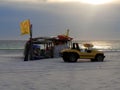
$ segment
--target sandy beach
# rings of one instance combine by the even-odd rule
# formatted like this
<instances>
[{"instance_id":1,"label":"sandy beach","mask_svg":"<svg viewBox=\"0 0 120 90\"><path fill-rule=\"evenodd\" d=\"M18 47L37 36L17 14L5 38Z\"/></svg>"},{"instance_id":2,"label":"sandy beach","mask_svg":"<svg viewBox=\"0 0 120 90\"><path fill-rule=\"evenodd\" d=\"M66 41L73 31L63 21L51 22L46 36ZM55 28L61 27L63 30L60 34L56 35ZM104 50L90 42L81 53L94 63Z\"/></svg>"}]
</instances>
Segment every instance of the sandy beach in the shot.
<instances>
[{"instance_id":1,"label":"sandy beach","mask_svg":"<svg viewBox=\"0 0 120 90\"><path fill-rule=\"evenodd\" d=\"M106 57L104 62L91 62L88 60L80 60L76 63L64 63L62 59L62 58L47 59L37 60L25 62L23 60L22 53L20 52L18 53L1 53L0 56L0 90L120 90L120 52L105 52Z\"/></svg>"}]
</instances>

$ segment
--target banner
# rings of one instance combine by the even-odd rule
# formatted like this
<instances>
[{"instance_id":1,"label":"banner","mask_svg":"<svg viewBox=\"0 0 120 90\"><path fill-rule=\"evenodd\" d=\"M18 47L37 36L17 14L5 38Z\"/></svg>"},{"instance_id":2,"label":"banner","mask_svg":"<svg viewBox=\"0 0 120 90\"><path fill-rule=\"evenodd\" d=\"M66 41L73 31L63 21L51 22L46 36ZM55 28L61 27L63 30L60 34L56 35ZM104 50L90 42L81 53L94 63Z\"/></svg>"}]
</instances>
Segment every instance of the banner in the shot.
<instances>
[{"instance_id":1,"label":"banner","mask_svg":"<svg viewBox=\"0 0 120 90\"><path fill-rule=\"evenodd\" d=\"M30 20L28 19L23 21L20 23L21 34L23 35L26 34L30 34L31 25L30 24Z\"/></svg>"}]
</instances>

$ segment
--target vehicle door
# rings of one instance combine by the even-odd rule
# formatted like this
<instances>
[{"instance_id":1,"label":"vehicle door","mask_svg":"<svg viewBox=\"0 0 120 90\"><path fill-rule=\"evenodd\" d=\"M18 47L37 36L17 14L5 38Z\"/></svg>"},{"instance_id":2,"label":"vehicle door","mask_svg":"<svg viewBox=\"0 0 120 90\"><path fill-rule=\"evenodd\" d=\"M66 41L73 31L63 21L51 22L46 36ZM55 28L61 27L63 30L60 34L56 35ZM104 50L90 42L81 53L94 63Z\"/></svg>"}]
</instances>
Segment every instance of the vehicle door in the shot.
<instances>
[{"instance_id":1,"label":"vehicle door","mask_svg":"<svg viewBox=\"0 0 120 90\"><path fill-rule=\"evenodd\" d=\"M85 49L86 50L81 51L80 58L85 59L89 59L94 57L94 56L93 52L94 54L93 50L89 50Z\"/></svg>"}]
</instances>

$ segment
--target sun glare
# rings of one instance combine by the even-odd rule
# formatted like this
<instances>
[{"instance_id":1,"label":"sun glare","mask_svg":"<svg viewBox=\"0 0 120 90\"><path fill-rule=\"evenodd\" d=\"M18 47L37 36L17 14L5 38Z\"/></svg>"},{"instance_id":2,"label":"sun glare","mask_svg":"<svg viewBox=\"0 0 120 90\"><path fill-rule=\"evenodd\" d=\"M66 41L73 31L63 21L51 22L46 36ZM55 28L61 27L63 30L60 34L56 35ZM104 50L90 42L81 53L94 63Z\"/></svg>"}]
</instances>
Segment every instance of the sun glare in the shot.
<instances>
[{"instance_id":1,"label":"sun glare","mask_svg":"<svg viewBox=\"0 0 120 90\"><path fill-rule=\"evenodd\" d=\"M97 5L109 3L113 1L114 0L81 0L81 2L90 4Z\"/></svg>"},{"instance_id":2,"label":"sun glare","mask_svg":"<svg viewBox=\"0 0 120 90\"><path fill-rule=\"evenodd\" d=\"M45 3L43 2L48 3L60 3L63 2L61 3L68 2L77 2L90 4L97 5L105 4L110 3L115 1L113 0L11 0L13 2L21 2L34 3ZM9 1L9 0L8 0L8 1Z\"/></svg>"}]
</instances>

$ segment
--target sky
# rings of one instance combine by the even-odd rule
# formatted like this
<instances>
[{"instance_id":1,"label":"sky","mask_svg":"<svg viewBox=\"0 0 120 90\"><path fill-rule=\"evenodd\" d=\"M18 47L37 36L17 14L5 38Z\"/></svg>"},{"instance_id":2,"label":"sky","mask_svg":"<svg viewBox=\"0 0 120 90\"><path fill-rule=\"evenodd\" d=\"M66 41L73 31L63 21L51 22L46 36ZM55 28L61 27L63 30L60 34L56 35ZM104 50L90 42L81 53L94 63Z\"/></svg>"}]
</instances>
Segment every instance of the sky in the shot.
<instances>
[{"instance_id":1,"label":"sky","mask_svg":"<svg viewBox=\"0 0 120 90\"><path fill-rule=\"evenodd\" d=\"M52 36L56 36L59 34L64 34L68 28L70 31L70 36L74 38L74 39L85 40L119 40L120 38L120 1L118 0L114 0L108 3L100 4L93 4L87 3L82 0L0 0L0 40L16 40L20 39L21 40L28 39L30 35L21 35L20 28L20 24L23 20L30 19L30 21L33 26L33 37L44 36L48 36L46 37Z\"/></svg>"}]
</instances>

